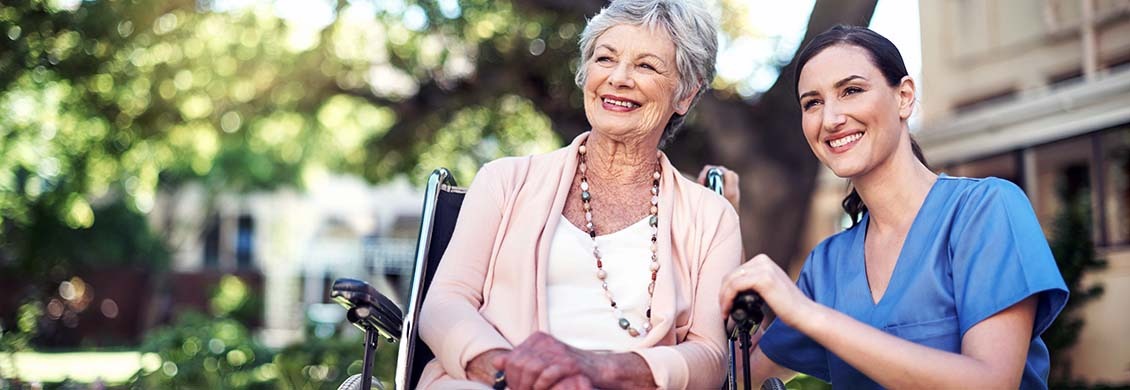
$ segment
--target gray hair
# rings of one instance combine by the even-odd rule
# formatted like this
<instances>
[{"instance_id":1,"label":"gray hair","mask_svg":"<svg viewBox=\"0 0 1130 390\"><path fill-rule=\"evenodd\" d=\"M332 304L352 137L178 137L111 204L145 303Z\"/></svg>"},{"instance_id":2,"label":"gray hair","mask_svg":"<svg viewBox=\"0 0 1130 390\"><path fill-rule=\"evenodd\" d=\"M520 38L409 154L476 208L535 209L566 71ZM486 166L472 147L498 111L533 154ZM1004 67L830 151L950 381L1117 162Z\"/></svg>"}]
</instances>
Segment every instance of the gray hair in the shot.
<instances>
[{"instance_id":1,"label":"gray hair","mask_svg":"<svg viewBox=\"0 0 1130 390\"><path fill-rule=\"evenodd\" d=\"M674 44L678 77L679 81L675 91L675 102L685 97L697 87L699 88L690 105L694 106L709 86L714 77L718 43L716 22L713 16L697 1L685 0L613 0L609 5L590 19L580 37L581 58L575 78L576 85L583 88L587 75L586 64L594 54L596 38L613 27L626 24L654 28L661 28L668 32ZM660 147L664 146L674 135L684 122L685 116L675 112L667 123L660 141Z\"/></svg>"}]
</instances>

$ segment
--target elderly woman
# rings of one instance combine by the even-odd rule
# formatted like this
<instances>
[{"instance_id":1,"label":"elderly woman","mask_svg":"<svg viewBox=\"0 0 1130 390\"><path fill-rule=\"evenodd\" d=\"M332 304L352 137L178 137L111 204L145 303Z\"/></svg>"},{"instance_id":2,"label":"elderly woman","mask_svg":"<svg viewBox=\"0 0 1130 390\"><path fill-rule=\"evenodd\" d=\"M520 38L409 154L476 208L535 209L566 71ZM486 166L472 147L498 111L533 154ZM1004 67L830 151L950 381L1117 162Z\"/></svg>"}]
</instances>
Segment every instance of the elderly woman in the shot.
<instances>
[{"instance_id":1,"label":"elderly woman","mask_svg":"<svg viewBox=\"0 0 1130 390\"><path fill-rule=\"evenodd\" d=\"M581 59L576 80L583 92L584 106L592 131L579 136L567 147L542 155L500 159L483 166L468 190L457 227L422 308L421 335L437 356L425 369L420 384L435 388L482 388L507 384L511 388L625 387L717 388L724 378L725 338L721 311L716 302L723 275L740 264L741 246L737 215L726 200L681 175L659 149L681 125L683 118L713 77L717 42L715 24L707 11L692 2L671 0L617 0L591 19L580 39Z\"/></svg>"}]
</instances>

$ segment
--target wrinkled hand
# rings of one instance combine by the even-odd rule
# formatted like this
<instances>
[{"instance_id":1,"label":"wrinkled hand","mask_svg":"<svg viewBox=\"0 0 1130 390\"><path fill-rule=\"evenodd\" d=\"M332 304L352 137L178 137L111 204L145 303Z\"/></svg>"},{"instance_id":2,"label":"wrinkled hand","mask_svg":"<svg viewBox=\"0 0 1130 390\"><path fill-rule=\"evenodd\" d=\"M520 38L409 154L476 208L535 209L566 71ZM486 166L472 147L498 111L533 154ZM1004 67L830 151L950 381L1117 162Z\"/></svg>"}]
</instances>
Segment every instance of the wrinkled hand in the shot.
<instances>
[{"instance_id":1,"label":"wrinkled hand","mask_svg":"<svg viewBox=\"0 0 1130 390\"><path fill-rule=\"evenodd\" d=\"M729 201L736 211L740 211L740 179L737 173L720 165L707 165L702 168L697 179L698 183L705 186L708 171L712 168L720 168L723 172L724 187L723 196Z\"/></svg>"},{"instance_id":2,"label":"wrinkled hand","mask_svg":"<svg viewBox=\"0 0 1130 390\"><path fill-rule=\"evenodd\" d=\"M494 368L505 371L508 387L515 390L536 389L592 389L592 378L596 376L595 354L571 347L545 333L537 332L508 354L498 356L493 359Z\"/></svg>"},{"instance_id":3,"label":"wrinkled hand","mask_svg":"<svg viewBox=\"0 0 1130 390\"><path fill-rule=\"evenodd\" d=\"M502 349L493 349L482 353L470 360L465 369L468 379L474 381L486 384L489 386L494 384L494 376L497 370L492 363L495 358L509 354L509 351Z\"/></svg>"},{"instance_id":4,"label":"wrinkled hand","mask_svg":"<svg viewBox=\"0 0 1130 390\"><path fill-rule=\"evenodd\" d=\"M731 309L732 303L737 294L743 291L750 290L757 292L778 317L793 327L799 321L804 321L797 318L807 312L807 307L815 303L803 294L788 275L767 255L759 254L729 273L723 280L723 284L720 290L720 304L724 315L728 315Z\"/></svg>"}]
</instances>

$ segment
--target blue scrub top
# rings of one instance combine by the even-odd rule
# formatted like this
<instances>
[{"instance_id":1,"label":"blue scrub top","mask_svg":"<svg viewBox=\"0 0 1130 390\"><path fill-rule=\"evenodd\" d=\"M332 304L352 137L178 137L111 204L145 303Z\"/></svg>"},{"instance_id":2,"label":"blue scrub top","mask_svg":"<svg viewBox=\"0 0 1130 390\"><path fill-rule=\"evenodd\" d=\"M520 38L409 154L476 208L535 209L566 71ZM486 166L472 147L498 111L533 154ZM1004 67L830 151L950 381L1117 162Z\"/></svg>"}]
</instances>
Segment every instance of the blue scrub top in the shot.
<instances>
[{"instance_id":1,"label":"blue scrub top","mask_svg":"<svg viewBox=\"0 0 1130 390\"><path fill-rule=\"evenodd\" d=\"M1048 350L1040 337L1065 305L1068 291L1029 201L1023 192L1011 182L995 178L978 179L951 177L942 174L931 188L909 231L884 295L876 304L872 299L864 265L864 240L869 220L866 213L860 223L823 241L809 255L798 280L797 285L809 298L895 336L937 349L960 354L962 337L966 331L981 321L1033 295L1039 296L1032 338L1020 387L1024 389L1046 388L1049 369ZM758 344L767 357L784 367L822 379L842 388L881 388L878 384L808 337L780 321L775 321Z\"/></svg>"}]
</instances>

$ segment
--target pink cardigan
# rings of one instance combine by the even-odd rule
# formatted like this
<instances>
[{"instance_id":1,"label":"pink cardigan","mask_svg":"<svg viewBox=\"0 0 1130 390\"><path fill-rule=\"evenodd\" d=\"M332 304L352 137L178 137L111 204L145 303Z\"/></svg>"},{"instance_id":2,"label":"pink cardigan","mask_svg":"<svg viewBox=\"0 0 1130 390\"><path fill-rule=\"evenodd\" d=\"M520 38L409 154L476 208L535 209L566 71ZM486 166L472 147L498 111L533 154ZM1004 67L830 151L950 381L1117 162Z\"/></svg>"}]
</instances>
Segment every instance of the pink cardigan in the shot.
<instances>
[{"instance_id":1,"label":"pink cardigan","mask_svg":"<svg viewBox=\"0 0 1130 390\"><path fill-rule=\"evenodd\" d=\"M548 330L545 286L548 251L578 164L577 149L587 133L578 136L569 146L547 154L499 159L483 166L468 190L454 234L432 283L421 312L420 335L437 356L425 369L420 382L421 387L468 388L464 369L471 359L492 348L512 349L534 332ZM645 337L645 347L633 351L646 361L659 388L719 388L724 378L727 349L723 318L717 301L722 277L741 262L741 239L737 214L724 198L679 174L664 155L661 159L663 177L660 191L659 260L661 265L653 298L653 330Z\"/></svg>"}]
</instances>

